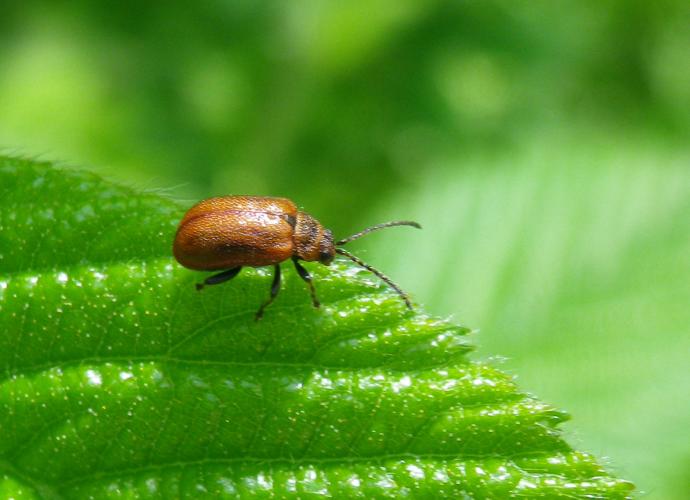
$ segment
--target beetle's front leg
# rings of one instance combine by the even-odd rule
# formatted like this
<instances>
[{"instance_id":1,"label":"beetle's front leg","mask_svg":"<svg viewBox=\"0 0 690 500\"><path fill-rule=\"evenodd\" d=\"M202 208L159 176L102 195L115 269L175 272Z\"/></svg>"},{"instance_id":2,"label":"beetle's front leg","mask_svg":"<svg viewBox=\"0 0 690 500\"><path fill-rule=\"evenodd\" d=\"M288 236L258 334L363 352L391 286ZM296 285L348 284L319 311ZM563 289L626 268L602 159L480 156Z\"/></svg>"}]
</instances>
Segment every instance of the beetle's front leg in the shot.
<instances>
[{"instance_id":1,"label":"beetle's front leg","mask_svg":"<svg viewBox=\"0 0 690 500\"><path fill-rule=\"evenodd\" d=\"M298 273L301 278L309 285L312 301L314 307L318 308L320 307L320 303L316 296L315 289L313 283L313 279L308 270L301 265L296 257L293 257L293 262Z\"/></svg>"}]
</instances>

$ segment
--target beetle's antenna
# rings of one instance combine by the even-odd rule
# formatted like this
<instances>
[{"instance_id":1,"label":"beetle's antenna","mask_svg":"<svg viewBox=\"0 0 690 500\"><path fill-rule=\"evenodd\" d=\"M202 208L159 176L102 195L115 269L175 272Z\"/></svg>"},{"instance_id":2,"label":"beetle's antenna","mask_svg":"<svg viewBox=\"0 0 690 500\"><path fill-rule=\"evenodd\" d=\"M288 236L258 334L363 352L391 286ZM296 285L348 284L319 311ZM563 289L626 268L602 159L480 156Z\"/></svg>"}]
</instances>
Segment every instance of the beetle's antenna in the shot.
<instances>
[{"instance_id":1,"label":"beetle's antenna","mask_svg":"<svg viewBox=\"0 0 690 500\"><path fill-rule=\"evenodd\" d=\"M341 248L336 248L336 253L345 256L360 266L373 273L397 292L404 301L408 309L412 310L413 308L410 300L407 294L389 278L378 270L367 264L357 257Z\"/></svg>"},{"instance_id":2,"label":"beetle's antenna","mask_svg":"<svg viewBox=\"0 0 690 500\"><path fill-rule=\"evenodd\" d=\"M421 229L421 225L419 223L412 221L392 221L372 226L361 231L346 238L340 240L335 243L337 246L341 246L349 242L357 239L371 232L385 228L389 227L398 226L409 226Z\"/></svg>"}]
</instances>

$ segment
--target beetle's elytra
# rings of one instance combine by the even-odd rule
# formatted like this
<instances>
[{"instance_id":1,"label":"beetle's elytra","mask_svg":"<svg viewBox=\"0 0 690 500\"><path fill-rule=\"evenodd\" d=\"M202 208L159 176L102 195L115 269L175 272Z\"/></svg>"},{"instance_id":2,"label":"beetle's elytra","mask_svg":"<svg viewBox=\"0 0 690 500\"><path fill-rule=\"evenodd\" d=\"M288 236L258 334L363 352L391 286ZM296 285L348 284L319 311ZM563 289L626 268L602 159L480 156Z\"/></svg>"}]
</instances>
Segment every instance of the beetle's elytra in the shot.
<instances>
[{"instance_id":1,"label":"beetle's elytra","mask_svg":"<svg viewBox=\"0 0 690 500\"><path fill-rule=\"evenodd\" d=\"M324 229L318 221L308 214L299 210L291 200L285 198L250 196L225 196L203 200L191 208L180 222L173 245L173 253L177 261L186 268L197 270L222 270L197 285L197 289L227 281L236 276L243 266L258 267L273 265L275 270L269 298L262 304L256 314L256 320L261 318L265 309L276 297L280 288L280 263L291 258L299 275L309 286L314 307L319 307L311 275L298 261L317 261L328 266L337 254L343 255L380 278L396 291L411 310L412 306L406 293L386 276L343 249L339 247L370 232L387 227L404 225L421 228L418 223L410 221L394 221L372 226L347 238L334 242L331 231Z\"/></svg>"}]
</instances>

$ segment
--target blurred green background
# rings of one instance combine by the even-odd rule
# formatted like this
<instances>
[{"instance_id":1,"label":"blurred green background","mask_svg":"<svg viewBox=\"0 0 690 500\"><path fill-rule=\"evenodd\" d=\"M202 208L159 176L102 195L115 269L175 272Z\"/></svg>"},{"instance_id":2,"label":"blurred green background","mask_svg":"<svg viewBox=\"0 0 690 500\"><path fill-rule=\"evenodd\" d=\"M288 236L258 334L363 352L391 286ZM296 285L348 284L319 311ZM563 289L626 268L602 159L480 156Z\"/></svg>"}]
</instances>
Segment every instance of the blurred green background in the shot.
<instances>
[{"instance_id":1,"label":"blurred green background","mask_svg":"<svg viewBox=\"0 0 690 500\"><path fill-rule=\"evenodd\" d=\"M513 2L362 1L264 2L27 2L3 1L0 19L0 147L6 152L67 161L143 189L158 189L188 204L209 195L250 193L289 196L341 236L389 218L412 218L424 224L423 232L402 228L371 236L349 247L401 283L426 310L481 329L479 357L504 356L503 368L519 376L521 387L575 415L566 428L572 445L603 457L616 474L634 481L648 498L678 499L690 496L690 8L687 1Z\"/></svg>"}]
</instances>

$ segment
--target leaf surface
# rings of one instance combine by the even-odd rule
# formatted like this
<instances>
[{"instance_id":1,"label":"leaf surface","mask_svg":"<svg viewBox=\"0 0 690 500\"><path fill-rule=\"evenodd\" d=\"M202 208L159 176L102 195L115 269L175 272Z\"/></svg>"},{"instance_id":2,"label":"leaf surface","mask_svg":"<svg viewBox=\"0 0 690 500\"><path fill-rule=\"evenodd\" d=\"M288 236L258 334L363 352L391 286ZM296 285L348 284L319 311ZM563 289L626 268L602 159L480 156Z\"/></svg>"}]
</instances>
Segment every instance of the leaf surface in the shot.
<instances>
[{"instance_id":1,"label":"leaf surface","mask_svg":"<svg viewBox=\"0 0 690 500\"><path fill-rule=\"evenodd\" d=\"M171 240L184 208L162 197L119 186L89 174L13 158L0 158L0 443L0 495L42 498L221 496L307 498L329 496L346 498L559 496L597 498L627 498L631 483L611 477L591 456L575 451L563 440L557 426L567 415L519 391L511 377L491 366L469 360L468 329L423 314L407 312L398 297L368 275L348 265L310 266L323 307L313 309L304 283L292 272L285 272L284 288L261 322L254 322L254 312L267 295L271 277L263 270L244 269L234 281L197 292L193 284L203 275L181 268L171 257Z\"/></svg>"}]
</instances>

